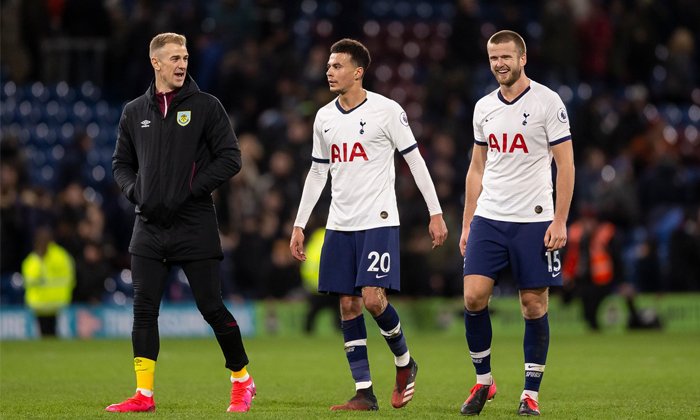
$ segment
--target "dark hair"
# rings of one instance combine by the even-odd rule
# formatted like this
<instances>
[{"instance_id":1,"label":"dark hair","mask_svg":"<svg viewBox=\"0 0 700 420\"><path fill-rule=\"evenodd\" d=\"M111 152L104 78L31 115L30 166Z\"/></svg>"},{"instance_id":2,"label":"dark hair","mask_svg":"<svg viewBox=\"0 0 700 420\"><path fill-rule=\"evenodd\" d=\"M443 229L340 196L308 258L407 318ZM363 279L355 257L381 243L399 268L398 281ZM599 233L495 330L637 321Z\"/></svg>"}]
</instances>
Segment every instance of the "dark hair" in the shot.
<instances>
[{"instance_id":1,"label":"dark hair","mask_svg":"<svg viewBox=\"0 0 700 420\"><path fill-rule=\"evenodd\" d=\"M516 32L508 30L503 30L498 32L491 36L487 43L498 44L509 42L511 41L515 43L516 48L521 56L527 52L525 43L522 37Z\"/></svg>"},{"instance_id":2,"label":"dark hair","mask_svg":"<svg viewBox=\"0 0 700 420\"><path fill-rule=\"evenodd\" d=\"M330 49L330 53L343 53L348 54L353 62L357 67L361 67L366 71L371 63L371 59L369 51L363 44L356 40L347 38L344 38L333 44Z\"/></svg>"}]
</instances>

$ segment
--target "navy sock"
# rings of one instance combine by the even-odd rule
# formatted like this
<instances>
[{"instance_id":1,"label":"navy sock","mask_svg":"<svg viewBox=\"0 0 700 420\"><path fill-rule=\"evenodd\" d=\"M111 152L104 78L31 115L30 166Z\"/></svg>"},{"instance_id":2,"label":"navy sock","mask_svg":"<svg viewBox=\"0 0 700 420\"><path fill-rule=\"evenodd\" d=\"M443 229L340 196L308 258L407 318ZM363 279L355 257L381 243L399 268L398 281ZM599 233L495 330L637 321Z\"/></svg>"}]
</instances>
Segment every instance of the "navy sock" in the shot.
<instances>
[{"instance_id":1,"label":"navy sock","mask_svg":"<svg viewBox=\"0 0 700 420\"><path fill-rule=\"evenodd\" d=\"M344 339L344 347L353 378L356 384L361 383L368 383L366 387L371 386L371 381L366 343L367 339L367 334L363 314L353 319L342 321L342 328ZM365 388L364 385L359 388Z\"/></svg>"},{"instance_id":2,"label":"navy sock","mask_svg":"<svg viewBox=\"0 0 700 420\"><path fill-rule=\"evenodd\" d=\"M490 360L490 356L492 337L492 329L489 312L487 307L480 311L472 312L465 309L464 316L467 343L469 348L471 358L476 370L477 375L487 374L491 372Z\"/></svg>"},{"instance_id":3,"label":"navy sock","mask_svg":"<svg viewBox=\"0 0 700 420\"><path fill-rule=\"evenodd\" d=\"M538 392L542 379L545 367L550 337L549 330L548 315L547 314L537 319L525 319L525 329L523 345L524 349L525 369L525 382L524 389Z\"/></svg>"},{"instance_id":4,"label":"navy sock","mask_svg":"<svg viewBox=\"0 0 700 420\"><path fill-rule=\"evenodd\" d=\"M381 331L382 336L384 337L392 352L397 357L404 355L408 350L405 337L402 331L400 321L398 314L391 304L388 304L383 313L374 318Z\"/></svg>"}]
</instances>

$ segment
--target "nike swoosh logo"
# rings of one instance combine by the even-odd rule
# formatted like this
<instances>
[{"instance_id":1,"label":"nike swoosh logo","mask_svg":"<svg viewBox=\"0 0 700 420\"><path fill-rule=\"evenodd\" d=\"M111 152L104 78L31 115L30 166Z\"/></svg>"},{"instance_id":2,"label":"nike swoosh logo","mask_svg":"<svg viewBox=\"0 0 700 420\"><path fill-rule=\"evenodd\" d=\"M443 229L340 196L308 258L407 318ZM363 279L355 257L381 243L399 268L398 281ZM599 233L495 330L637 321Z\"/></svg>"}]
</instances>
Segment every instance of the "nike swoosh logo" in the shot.
<instances>
[{"instance_id":1,"label":"nike swoosh logo","mask_svg":"<svg viewBox=\"0 0 700 420\"><path fill-rule=\"evenodd\" d=\"M388 274L384 275L378 275L377 273L376 278L378 279L383 278L388 276Z\"/></svg>"},{"instance_id":2,"label":"nike swoosh logo","mask_svg":"<svg viewBox=\"0 0 700 420\"><path fill-rule=\"evenodd\" d=\"M330 129L329 127L328 129L324 129L323 132L325 133L329 131Z\"/></svg>"},{"instance_id":3,"label":"nike swoosh logo","mask_svg":"<svg viewBox=\"0 0 700 420\"><path fill-rule=\"evenodd\" d=\"M561 273L561 271L557 272L555 275L553 272L552 276L553 278L559 276Z\"/></svg>"}]
</instances>

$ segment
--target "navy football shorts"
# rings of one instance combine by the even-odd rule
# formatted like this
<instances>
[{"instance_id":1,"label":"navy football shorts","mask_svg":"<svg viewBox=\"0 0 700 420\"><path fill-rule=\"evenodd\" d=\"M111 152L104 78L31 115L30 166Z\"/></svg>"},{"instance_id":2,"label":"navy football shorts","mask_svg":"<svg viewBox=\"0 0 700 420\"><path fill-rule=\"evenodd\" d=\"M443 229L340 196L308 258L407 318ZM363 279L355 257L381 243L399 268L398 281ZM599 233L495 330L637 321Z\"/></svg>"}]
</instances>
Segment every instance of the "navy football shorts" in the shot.
<instances>
[{"instance_id":1,"label":"navy football shorts","mask_svg":"<svg viewBox=\"0 0 700 420\"><path fill-rule=\"evenodd\" d=\"M549 252L544 245L544 235L551 222L533 222L521 223L497 221L481 217L476 215L472 220L464 258L464 275L482 275L497 280L501 270L510 264L518 289L528 289L562 285L562 278L561 274L562 262L559 250Z\"/></svg>"},{"instance_id":2,"label":"navy football shorts","mask_svg":"<svg viewBox=\"0 0 700 420\"><path fill-rule=\"evenodd\" d=\"M345 231L326 230L320 261L319 282L318 290L321 292L360 296L362 287L367 286L379 287L396 291L400 291L399 230L398 226L349 232Z\"/></svg>"}]
</instances>

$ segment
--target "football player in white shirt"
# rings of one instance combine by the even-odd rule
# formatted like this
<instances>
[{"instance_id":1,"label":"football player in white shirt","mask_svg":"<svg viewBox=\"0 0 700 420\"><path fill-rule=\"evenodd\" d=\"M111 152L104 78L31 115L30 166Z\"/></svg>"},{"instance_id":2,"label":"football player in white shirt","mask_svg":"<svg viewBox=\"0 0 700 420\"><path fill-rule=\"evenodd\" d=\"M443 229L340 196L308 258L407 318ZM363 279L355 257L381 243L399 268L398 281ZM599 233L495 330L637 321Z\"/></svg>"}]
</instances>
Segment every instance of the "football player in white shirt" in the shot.
<instances>
[{"instance_id":1,"label":"football player in white shirt","mask_svg":"<svg viewBox=\"0 0 700 420\"><path fill-rule=\"evenodd\" d=\"M574 164L569 123L565 107L557 94L546 87L526 77L524 70L527 59L525 43L520 35L508 30L495 33L486 43L491 69L500 87L479 100L475 106L473 122L475 138L471 162L466 178L465 206L460 247L464 260L464 294L466 338L478 379L460 410L463 415L479 415L486 401L496 395L496 385L491 374L490 360L492 332L488 309L488 303L500 271L509 264L518 285L521 309L525 320L524 346L525 382L518 411L519 415L539 415L538 394L545 366L549 340L549 327L547 315L549 286L562 285L559 251L567 242L566 224L574 186ZM551 158L556 162L556 207L553 201Z\"/></svg>"},{"instance_id":2,"label":"football player in white shirt","mask_svg":"<svg viewBox=\"0 0 700 420\"><path fill-rule=\"evenodd\" d=\"M387 300L386 289L398 291L400 287L399 254L399 218L394 187L395 180L394 157L395 149L403 155L426 202L430 216L429 231L434 247L442 245L447 236L447 230L432 180L412 134L405 112L395 101L363 89L362 81L371 60L367 48L356 40L342 39L331 47L326 73L331 92L339 94L337 98L319 110L314 121L312 164L305 183L290 243L291 252L296 259L304 262L304 227L326 183L329 170L331 175L332 198L319 270L319 291L339 295L345 350L356 389L356 395L344 404L332 406L330 410L378 410L378 404L373 392L366 347L367 335L362 309L363 305L374 318L394 356L396 368L396 382L392 397L392 407L404 407L413 397L417 366L408 350L397 312Z\"/></svg>"}]
</instances>

